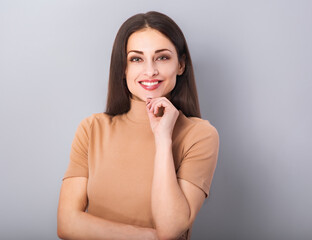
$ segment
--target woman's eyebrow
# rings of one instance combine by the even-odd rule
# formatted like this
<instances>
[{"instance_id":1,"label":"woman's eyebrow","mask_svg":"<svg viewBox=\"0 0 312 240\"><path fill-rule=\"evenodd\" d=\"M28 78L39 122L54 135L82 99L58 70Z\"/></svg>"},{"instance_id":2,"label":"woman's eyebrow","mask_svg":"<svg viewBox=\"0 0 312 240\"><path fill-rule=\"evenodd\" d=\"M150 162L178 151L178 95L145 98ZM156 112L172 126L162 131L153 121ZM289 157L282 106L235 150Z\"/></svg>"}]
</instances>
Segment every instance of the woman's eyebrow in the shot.
<instances>
[{"instance_id":1,"label":"woman's eyebrow","mask_svg":"<svg viewBox=\"0 0 312 240\"><path fill-rule=\"evenodd\" d=\"M127 54L127 56L130 52L134 52L139 54L143 54L143 51L135 50L130 50ZM171 50L167 49L159 49L154 52L157 53L164 51L166 51L173 52Z\"/></svg>"},{"instance_id":2,"label":"woman's eyebrow","mask_svg":"<svg viewBox=\"0 0 312 240\"><path fill-rule=\"evenodd\" d=\"M156 50L155 53L158 53L163 51L167 51L172 52L171 50L167 49L158 49L160 50Z\"/></svg>"}]
</instances>

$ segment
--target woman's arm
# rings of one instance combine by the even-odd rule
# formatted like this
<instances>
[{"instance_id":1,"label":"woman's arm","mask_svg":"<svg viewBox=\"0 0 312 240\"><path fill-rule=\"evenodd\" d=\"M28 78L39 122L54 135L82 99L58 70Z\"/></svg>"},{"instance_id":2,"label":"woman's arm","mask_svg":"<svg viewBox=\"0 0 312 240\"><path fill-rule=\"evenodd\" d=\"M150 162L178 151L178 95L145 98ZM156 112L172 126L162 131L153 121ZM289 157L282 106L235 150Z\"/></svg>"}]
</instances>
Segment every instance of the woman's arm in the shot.
<instances>
[{"instance_id":1,"label":"woman's arm","mask_svg":"<svg viewBox=\"0 0 312 240\"><path fill-rule=\"evenodd\" d=\"M154 164L154 172L152 186L152 211L158 235L160 239L175 239L186 231L190 215L190 207L184 194L181 189L177 180L172 153L172 134L174 126L179 114L178 111L166 97L160 97L162 98L148 99L147 102L147 108L151 126L155 139L155 145L156 149ZM163 116L158 116L162 108L163 112Z\"/></svg>"},{"instance_id":2,"label":"woman's arm","mask_svg":"<svg viewBox=\"0 0 312 240\"><path fill-rule=\"evenodd\" d=\"M137 240L141 239L144 240L148 239L153 240L157 240L156 230L151 228L143 228L131 225L124 224L107 220L97 217L85 212L87 205L87 178L83 177L75 177L71 178L68 178L63 181L60 194L58 211L57 222L57 233L60 239L98 239L121 240L123 239L128 240L133 239Z\"/></svg>"},{"instance_id":3,"label":"woman's arm","mask_svg":"<svg viewBox=\"0 0 312 240\"><path fill-rule=\"evenodd\" d=\"M191 215L190 207L186 198L178 183L173 160L171 139L155 139L156 147L156 151L154 165L154 173L152 185L152 211L155 222L158 235L160 239L175 239L187 230L189 219Z\"/></svg>"},{"instance_id":4,"label":"woman's arm","mask_svg":"<svg viewBox=\"0 0 312 240\"><path fill-rule=\"evenodd\" d=\"M152 130L154 134L156 151L155 153L154 168L154 172L152 186L152 212L155 223L158 236L161 240L166 239L175 239L183 234L191 225L204 201L205 197L204 193L199 189L186 181L177 180L172 151L172 134L174 126L179 114L178 111L167 98L162 97L149 100L147 100L147 109ZM164 114L159 117L159 111L162 107Z\"/></svg>"}]
</instances>

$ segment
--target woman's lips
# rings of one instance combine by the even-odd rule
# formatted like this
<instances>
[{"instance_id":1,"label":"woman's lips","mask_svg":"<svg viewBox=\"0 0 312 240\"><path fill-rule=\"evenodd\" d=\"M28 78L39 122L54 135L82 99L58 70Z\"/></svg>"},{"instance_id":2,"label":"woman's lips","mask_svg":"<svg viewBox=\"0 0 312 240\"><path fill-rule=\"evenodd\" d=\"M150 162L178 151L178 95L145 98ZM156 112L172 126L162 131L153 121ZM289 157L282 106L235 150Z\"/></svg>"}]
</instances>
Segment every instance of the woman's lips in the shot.
<instances>
[{"instance_id":1,"label":"woman's lips","mask_svg":"<svg viewBox=\"0 0 312 240\"><path fill-rule=\"evenodd\" d=\"M138 83L145 89L148 90L152 91L150 90L153 90L157 89L160 85L162 81L160 80L143 80Z\"/></svg>"}]
</instances>

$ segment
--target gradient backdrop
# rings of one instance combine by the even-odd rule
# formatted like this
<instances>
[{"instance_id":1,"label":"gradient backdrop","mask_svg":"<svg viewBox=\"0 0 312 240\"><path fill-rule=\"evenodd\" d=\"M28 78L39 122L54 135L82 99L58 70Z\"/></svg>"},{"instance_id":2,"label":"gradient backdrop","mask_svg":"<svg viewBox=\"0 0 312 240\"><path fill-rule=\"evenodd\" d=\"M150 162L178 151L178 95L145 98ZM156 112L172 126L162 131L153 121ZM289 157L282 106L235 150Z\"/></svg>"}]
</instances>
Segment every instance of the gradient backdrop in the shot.
<instances>
[{"instance_id":1,"label":"gradient backdrop","mask_svg":"<svg viewBox=\"0 0 312 240\"><path fill-rule=\"evenodd\" d=\"M0 158L1 162L0 239L56 239L56 215L61 179L68 165L70 148L77 126L82 119L96 112L104 111L106 98L110 57L113 41L119 27L127 18L137 13L152 10L160 11L172 17L184 32L193 58L203 118L208 119L219 131L221 145L218 164L212 185L210 198L205 202L194 224L192 239L233 240L312 240L312 152L312 106L312 2L300 0L259 0L171 1L165 0L151 1L41 0L0 0Z\"/></svg>"}]
</instances>

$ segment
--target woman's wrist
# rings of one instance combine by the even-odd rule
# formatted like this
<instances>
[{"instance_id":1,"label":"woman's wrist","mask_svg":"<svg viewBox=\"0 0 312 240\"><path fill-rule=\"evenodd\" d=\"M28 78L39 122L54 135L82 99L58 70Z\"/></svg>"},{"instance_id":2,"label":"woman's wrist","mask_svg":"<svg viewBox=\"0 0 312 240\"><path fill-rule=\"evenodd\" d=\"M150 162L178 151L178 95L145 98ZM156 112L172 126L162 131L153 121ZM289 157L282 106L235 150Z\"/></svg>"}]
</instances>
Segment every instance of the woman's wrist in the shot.
<instances>
[{"instance_id":1,"label":"woman's wrist","mask_svg":"<svg viewBox=\"0 0 312 240\"><path fill-rule=\"evenodd\" d=\"M135 240L158 240L157 233L155 229L153 228L148 228L140 227L132 225L130 225L134 227L136 232L134 234ZM131 238L132 240L132 235Z\"/></svg>"},{"instance_id":2,"label":"woman's wrist","mask_svg":"<svg viewBox=\"0 0 312 240\"><path fill-rule=\"evenodd\" d=\"M142 240L159 240L157 234L156 230L152 228L146 228L145 231L144 237L142 237Z\"/></svg>"},{"instance_id":3,"label":"woman's wrist","mask_svg":"<svg viewBox=\"0 0 312 240\"><path fill-rule=\"evenodd\" d=\"M166 147L170 146L171 148L172 142L172 137L169 135L155 135L155 140L156 148L161 147Z\"/></svg>"}]
</instances>

